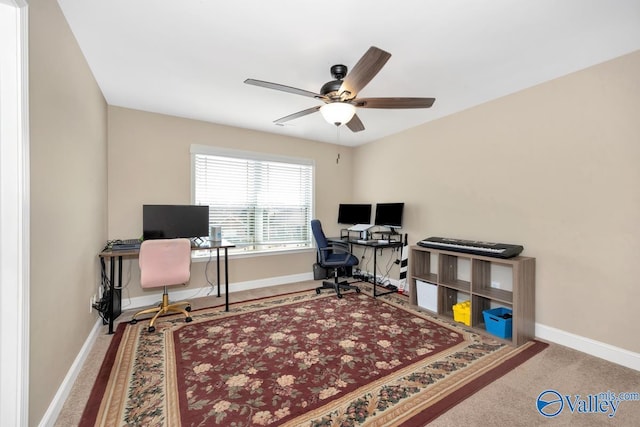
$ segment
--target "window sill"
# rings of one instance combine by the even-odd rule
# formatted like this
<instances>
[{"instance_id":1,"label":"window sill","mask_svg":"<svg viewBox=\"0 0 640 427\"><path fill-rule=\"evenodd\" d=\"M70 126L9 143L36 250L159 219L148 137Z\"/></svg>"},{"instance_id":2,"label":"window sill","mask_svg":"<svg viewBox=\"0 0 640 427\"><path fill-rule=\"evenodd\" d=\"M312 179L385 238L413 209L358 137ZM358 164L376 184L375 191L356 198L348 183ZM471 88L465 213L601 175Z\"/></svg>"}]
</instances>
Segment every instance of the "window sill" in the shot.
<instances>
[{"instance_id":1,"label":"window sill","mask_svg":"<svg viewBox=\"0 0 640 427\"><path fill-rule=\"evenodd\" d=\"M238 259L259 257L268 256L277 256L304 253L315 253L316 249L314 248L298 248L294 249L280 249L244 252L229 252L228 257L230 259ZM207 262L215 258L216 254L214 250L202 250L200 251L195 251L192 256L192 262Z\"/></svg>"}]
</instances>

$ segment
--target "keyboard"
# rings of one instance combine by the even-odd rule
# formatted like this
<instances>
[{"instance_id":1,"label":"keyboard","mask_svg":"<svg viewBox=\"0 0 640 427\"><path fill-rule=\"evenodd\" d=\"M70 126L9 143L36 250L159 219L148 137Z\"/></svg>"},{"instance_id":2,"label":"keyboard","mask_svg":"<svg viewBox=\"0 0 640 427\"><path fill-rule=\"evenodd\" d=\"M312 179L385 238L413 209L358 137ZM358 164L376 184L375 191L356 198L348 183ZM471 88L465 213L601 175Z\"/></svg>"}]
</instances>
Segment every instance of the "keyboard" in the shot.
<instances>
[{"instance_id":1,"label":"keyboard","mask_svg":"<svg viewBox=\"0 0 640 427\"><path fill-rule=\"evenodd\" d=\"M373 224L356 224L346 229L349 231L354 231L358 232L365 231L373 227Z\"/></svg>"},{"instance_id":2,"label":"keyboard","mask_svg":"<svg viewBox=\"0 0 640 427\"><path fill-rule=\"evenodd\" d=\"M486 256L501 258L510 258L519 255L523 250L523 246L517 245L466 240L449 238L435 237L430 237L416 243L420 246L429 248L440 249Z\"/></svg>"},{"instance_id":3,"label":"keyboard","mask_svg":"<svg viewBox=\"0 0 640 427\"><path fill-rule=\"evenodd\" d=\"M353 243L364 244L370 245L379 244L387 244L391 243L391 241L386 239L356 239L349 242Z\"/></svg>"},{"instance_id":4,"label":"keyboard","mask_svg":"<svg viewBox=\"0 0 640 427\"><path fill-rule=\"evenodd\" d=\"M114 250L124 250L139 249L140 247L141 241L138 239L127 239L123 240L116 240L112 242L111 249Z\"/></svg>"}]
</instances>

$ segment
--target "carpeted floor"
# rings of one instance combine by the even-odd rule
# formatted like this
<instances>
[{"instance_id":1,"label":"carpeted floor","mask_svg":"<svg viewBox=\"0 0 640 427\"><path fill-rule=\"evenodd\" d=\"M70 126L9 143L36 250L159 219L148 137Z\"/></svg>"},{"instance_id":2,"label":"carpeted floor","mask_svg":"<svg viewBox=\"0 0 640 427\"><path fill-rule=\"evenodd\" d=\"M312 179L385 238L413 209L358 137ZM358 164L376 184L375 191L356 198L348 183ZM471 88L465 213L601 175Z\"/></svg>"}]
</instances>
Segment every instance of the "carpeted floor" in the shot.
<instances>
[{"instance_id":1,"label":"carpeted floor","mask_svg":"<svg viewBox=\"0 0 640 427\"><path fill-rule=\"evenodd\" d=\"M603 414L570 413L568 409L552 419L547 419L540 415L536 408L536 399L542 391L553 388L564 394L584 396L604 392L639 392L640 373L557 345L551 345L548 349L506 375L490 384L434 421L431 425L532 425L550 424L557 425L602 425L603 421L614 425L633 425L640 417L640 402L621 402L614 417L610 418ZM97 341L92 352L57 421L56 426L72 426L77 425L102 359L112 337L103 334ZM231 301L239 301L315 287L315 281L299 284L230 294ZM218 303L216 298L209 297L193 301L194 309ZM120 321L126 321L131 313L124 313Z\"/></svg>"}]
</instances>

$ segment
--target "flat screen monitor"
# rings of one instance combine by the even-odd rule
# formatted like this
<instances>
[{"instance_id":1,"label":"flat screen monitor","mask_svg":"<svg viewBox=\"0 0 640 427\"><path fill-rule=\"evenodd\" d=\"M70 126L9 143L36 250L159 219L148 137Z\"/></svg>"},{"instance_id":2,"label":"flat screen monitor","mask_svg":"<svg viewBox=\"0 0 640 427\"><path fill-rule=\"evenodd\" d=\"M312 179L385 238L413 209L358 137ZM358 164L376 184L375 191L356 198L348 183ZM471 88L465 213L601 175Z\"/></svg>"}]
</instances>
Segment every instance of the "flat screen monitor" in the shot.
<instances>
[{"instance_id":1,"label":"flat screen monitor","mask_svg":"<svg viewBox=\"0 0 640 427\"><path fill-rule=\"evenodd\" d=\"M375 225L391 227L392 228L402 228L402 222L404 203L379 203L376 205L375 218Z\"/></svg>"},{"instance_id":2,"label":"flat screen monitor","mask_svg":"<svg viewBox=\"0 0 640 427\"><path fill-rule=\"evenodd\" d=\"M208 236L209 232L209 207L198 205L143 205L143 239L178 238L192 238Z\"/></svg>"},{"instance_id":3,"label":"flat screen monitor","mask_svg":"<svg viewBox=\"0 0 640 427\"><path fill-rule=\"evenodd\" d=\"M338 221L339 224L369 224L371 220L372 206L371 204L339 204Z\"/></svg>"}]
</instances>

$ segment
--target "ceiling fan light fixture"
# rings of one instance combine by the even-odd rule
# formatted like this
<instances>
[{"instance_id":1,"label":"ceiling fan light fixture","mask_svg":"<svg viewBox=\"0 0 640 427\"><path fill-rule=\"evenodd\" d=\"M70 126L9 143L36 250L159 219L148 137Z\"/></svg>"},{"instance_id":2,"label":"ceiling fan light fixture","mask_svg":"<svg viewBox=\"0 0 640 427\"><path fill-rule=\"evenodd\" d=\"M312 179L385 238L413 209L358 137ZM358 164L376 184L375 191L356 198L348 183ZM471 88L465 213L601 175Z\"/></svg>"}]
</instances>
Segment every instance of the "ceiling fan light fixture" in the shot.
<instances>
[{"instance_id":1,"label":"ceiling fan light fixture","mask_svg":"<svg viewBox=\"0 0 640 427\"><path fill-rule=\"evenodd\" d=\"M431 108L436 98L395 97L358 98L358 94L378 73L390 58L391 54L372 45L357 62L348 75L346 66L339 64L331 66L331 74L335 80L325 83L321 88L319 93L271 82L246 78L245 83L308 97L326 103L321 106L317 105L280 118L274 121L275 125L280 125L291 120L306 116L320 111L326 121L337 126L345 125L354 133L364 131L365 127L356 112L356 108L393 109Z\"/></svg>"},{"instance_id":2,"label":"ceiling fan light fixture","mask_svg":"<svg viewBox=\"0 0 640 427\"><path fill-rule=\"evenodd\" d=\"M332 102L322 106L320 109L321 114L328 123L333 124L337 126L348 123L353 117L356 111L355 105L349 103L343 102Z\"/></svg>"}]
</instances>

